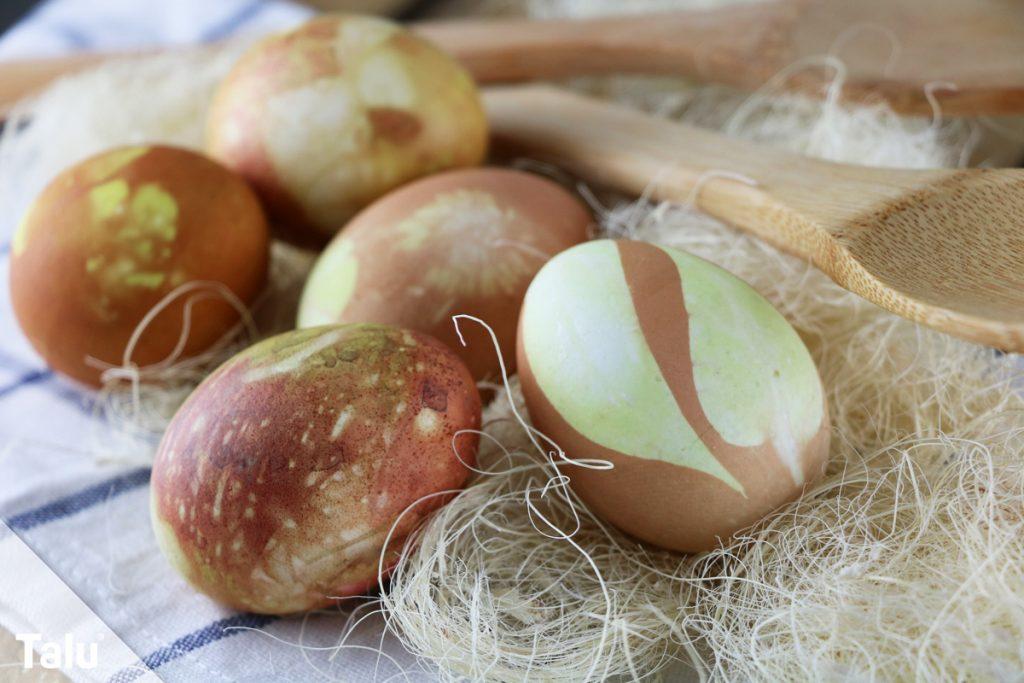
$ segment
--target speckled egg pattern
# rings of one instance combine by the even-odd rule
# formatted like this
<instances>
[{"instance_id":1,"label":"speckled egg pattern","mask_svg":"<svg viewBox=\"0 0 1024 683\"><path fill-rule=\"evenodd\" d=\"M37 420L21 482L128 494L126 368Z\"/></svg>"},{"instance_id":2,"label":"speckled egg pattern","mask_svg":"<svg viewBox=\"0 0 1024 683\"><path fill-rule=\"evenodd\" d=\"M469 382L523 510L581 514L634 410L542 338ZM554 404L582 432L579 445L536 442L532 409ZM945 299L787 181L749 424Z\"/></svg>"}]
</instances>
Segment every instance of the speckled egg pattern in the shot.
<instances>
[{"instance_id":1,"label":"speckled egg pattern","mask_svg":"<svg viewBox=\"0 0 1024 683\"><path fill-rule=\"evenodd\" d=\"M456 432L480 427L480 399L464 365L449 351L430 337L385 326L352 325L306 329L281 335L249 348L221 367L197 389L175 417L160 446L153 473L154 520L161 543L173 563L197 586L220 601L248 610L281 614L328 604L331 596L362 593L375 583L384 539L403 510L423 496L462 486L475 457L477 436ZM394 532L393 550L425 514L445 501L437 496L404 515Z\"/></svg>"}]
</instances>

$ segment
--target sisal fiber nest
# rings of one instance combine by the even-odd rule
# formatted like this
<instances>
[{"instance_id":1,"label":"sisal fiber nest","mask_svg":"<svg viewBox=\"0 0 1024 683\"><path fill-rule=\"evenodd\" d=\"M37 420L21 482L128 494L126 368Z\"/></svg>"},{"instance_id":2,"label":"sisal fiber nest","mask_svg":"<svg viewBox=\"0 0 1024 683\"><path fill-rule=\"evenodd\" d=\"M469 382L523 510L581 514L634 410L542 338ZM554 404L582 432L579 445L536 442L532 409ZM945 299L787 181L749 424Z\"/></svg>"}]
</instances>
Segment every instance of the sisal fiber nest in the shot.
<instances>
[{"instance_id":1,"label":"sisal fiber nest","mask_svg":"<svg viewBox=\"0 0 1024 683\"><path fill-rule=\"evenodd\" d=\"M409 545L378 605L389 629L448 680L601 680L614 676L675 679L684 670L696 680L1013 679L1024 667L1024 415L1019 360L915 326L841 289L812 267L684 207L588 193L597 211L601 234L648 240L690 251L728 269L763 293L795 327L810 348L824 381L834 427L829 473L802 497L713 552L687 557L643 547L592 516L564 485L573 467L552 462L531 441L515 380L487 408L478 469L470 486L426 523ZM842 62L826 55L818 62L793 68L833 68L836 77L822 102L780 94L780 79L753 96L661 78L611 78L578 80L573 87L750 139L840 161L911 167L946 166L991 161L987 148L1019 153L1022 145L1001 137L985 121L900 118L883 105L851 108L840 104ZM105 66L57 84L19 113L0 139L0 186L8 215L16 215L55 170L105 146L150 139L199 147L203 114L212 87L231 62L231 51L210 56L162 57ZM183 369L176 365L134 384L115 372L98 408L107 421L98 442L109 457L112 443L127 436L112 456L146 459L165 423L192 386L243 342L236 340ZM277 284L254 317L262 335L288 326L309 258L277 248ZM533 0L534 14L592 13L593 4ZM79 123L68 126L69 102Z\"/></svg>"},{"instance_id":2,"label":"sisal fiber nest","mask_svg":"<svg viewBox=\"0 0 1024 683\"><path fill-rule=\"evenodd\" d=\"M538 456L505 399L494 402L487 413L482 475L428 524L381 599L392 626L419 652L439 663L452 680L601 680L614 673L641 679L678 657L691 663L703 680L955 679L967 675L1001 681L1024 666L1024 429L1017 360L925 330L857 299L803 263L678 208L633 205L608 213L604 222L609 231L683 248L716 262L749 281L778 306L810 346L827 388L835 431L828 475L801 498L714 552L687 558L643 548L590 516L579 502L559 495L554 468Z\"/></svg>"}]
</instances>

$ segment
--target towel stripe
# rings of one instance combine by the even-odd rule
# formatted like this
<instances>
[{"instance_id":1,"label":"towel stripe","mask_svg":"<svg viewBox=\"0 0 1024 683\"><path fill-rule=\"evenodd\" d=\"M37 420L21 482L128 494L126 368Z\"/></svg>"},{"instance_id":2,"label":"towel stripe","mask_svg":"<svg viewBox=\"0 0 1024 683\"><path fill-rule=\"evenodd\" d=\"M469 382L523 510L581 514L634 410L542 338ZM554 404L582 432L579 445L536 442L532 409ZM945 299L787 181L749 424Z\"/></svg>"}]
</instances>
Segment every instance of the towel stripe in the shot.
<instances>
[{"instance_id":1,"label":"towel stripe","mask_svg":"<svg viewBox=\"0 0 1024 683\"><path fill-rule=\"evenodd\" d=\"M199 38L199 42L213 42L224 38L233 33L243 24L261 13L269 5L261 0L255 0L242 6L239 10L224 20L203 31Z\"/></svg>"},{"instance_id":2,"label":"towel stripe","mask_svg":"<svg viewBox=\"0 0 1024 683\"><path fill-rule=\"evenodd\" d=\"M0 348L0 367L14 371L23 371L23 376L11 383L0 388L0 400L6 395L13 393L22 387L58 378L56 374L48 368L39 368L36 361L23 360L5 351ZM82 385L73 382L65 381L52 385L49 389L54 395L71 403L77 408L90 415L94 415L89 407L95 396Z\"/></svg>"},{"instance_id":3,"label":"towel stripe","mask_svg":"<svg viewBox=\"0 0 1024 683\"><path fill-rule=\"evenodd\" d=\"M87 50L94 47L94 42L91 35L73 25L65 23L61 23L52 25L52 30L57 34L61 36L72 50L77 51Z\"/></svg>"},{"instance_id":4,"label":"towel stripe","mask_svg":"<svg viewBox=\"0 0 1024 683\"><path fill-rule=\"evenodd\" d=\"M128 472L41 506L13 516L6 520L6 524L15 531L23 532L59 519L65 518L147 484L150 476L150 468L146 467L132 470Z\"/></svg>"},{"instance_id":5,"label":"towel stripe","mask_svg":"<svg viewBox=\"0 0 1024 683\"><path fill-rule=\"evenodd\" d=\"M14 370L26 371L31 370L39 370L45 368L39 368L37 363L24 359L18 357L8 352L4 349L0 349L0 366Z\"/></svg>"},{"instance_id":6,"label":"towel stripe","mask_svg":"<svg viewBox=\"0 0 1024 683\"><path fill-rule=\"evenodd\" d=\"M26 386L51 378L53 374L49 369L30 371L10 384L0 387L0 399Z\"/></svg>"},{"instance_id":7,"label":"towel stripe","mask_svg":"<svg viewBox=\"0 0 1024 683\"><path fill-rule=\"evenodd\" d=\"M155 650L141 660L142 666L123 669L109 679L108 683L129 683L144 674L147 670L154 670L167 663L214 642L241 632L240 628L260 628L280 618L272 615L240 614L219 620L179 638L169 645Z\"/></svg>"}]
</instances>

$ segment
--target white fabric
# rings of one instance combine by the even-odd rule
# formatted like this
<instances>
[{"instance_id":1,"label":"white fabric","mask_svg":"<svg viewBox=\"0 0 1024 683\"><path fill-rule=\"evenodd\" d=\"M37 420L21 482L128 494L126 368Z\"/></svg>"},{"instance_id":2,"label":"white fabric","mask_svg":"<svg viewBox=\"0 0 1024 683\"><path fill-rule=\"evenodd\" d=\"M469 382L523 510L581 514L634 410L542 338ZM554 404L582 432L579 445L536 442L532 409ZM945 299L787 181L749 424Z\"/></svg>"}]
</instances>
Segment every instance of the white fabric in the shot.
<instances>
[{"instance_id":1,"label":"white fabric","mask_svg":"<svg viewBox=\"0 0 1024 683\"><path fill-rule=\"evenodd\" d=\"M41 4L5 34L0 42L0 59L43 57L86 50L120 51L154 46L216 41L231 35L263 33L295 23L310 14L309 8L279 0L50 0Z\"/></svg>"},{"instance_id":2,"label":"white fabric","mask_svg":"<svg viewBox=\"0 0 1024 683\"><path fill-rule=\"evenodd\" d=\"M283 620L239 614L218 606L186 585L160 555L150 528L148 508L148 469L99 464L85 449L96 427L90 409L91 393L51 374L18 331L6 292L0 299L0 514L17 536L0 540L0 625L17 634L30 626L55 638L88 622L86 604L141 659L165 681L308 681L320 678L314 667L334 680L357 682L393 678L399 668L372 650L381 647L404 669L415 672L407 680L432 679L395 640L381 642L382 624L379 617L362 624L348 649L334 653L350 608ZM308 9L287 3L241 0L50 0L0 39L0 58L26 58L82 49L113 50L175 42L188 43L292 25L310 14ZM109 681L146 680L111 649L100 653L104 666L120 669ZM0 283L8 283L10 231L6 227L0 235ZM64 669L73 680L94 681L94 672ZM60 578L81 600L52 586ZM54 572L43 572L39 559Z\"/></svg>"},{"instance_id":3,"label":"white fabric","mask_svg":"<svg viewBox=\"0 0 1024 683\"><path fill-rule=\"evenodd\" d=\"M62 582L19 537L0 524L0 555L4 560L5 571L0 576L0 617L23 643L39 648L46 642L51 649L55 646L68 667L74 669L78 678L90 681L106 681L124 669L139 667L134 680L146 683L151 683L159 680L153 673L138 664L138 658L110 628ZM34 666L53 666L53 662L39 661ZM25 662L30 668L34 664L27 656ZM15 663L4 663L6 668Z\"/></svg>"}]
</instances>

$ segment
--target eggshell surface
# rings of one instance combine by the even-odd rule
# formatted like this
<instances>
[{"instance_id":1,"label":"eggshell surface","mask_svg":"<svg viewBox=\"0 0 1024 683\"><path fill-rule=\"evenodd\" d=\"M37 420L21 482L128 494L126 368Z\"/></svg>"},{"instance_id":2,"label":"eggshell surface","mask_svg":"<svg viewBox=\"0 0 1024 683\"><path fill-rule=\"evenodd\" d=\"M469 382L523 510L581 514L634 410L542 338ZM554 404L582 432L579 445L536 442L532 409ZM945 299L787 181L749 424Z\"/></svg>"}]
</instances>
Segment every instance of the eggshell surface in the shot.
<instances>
[{"instance_id":1,"label":"eggshell surface","mask_svg":"<svg viewBox=\"0 0 1024 683\"><path fill-rule=\"evenodd\" d=\"M390 22L377 18L349 15L323 15L289 32L261 41L244 55L219 87L208 119L207 140L209 152L252 182L284 236L299 243L323 244L356 212L392 188L423 175L448 168L478 164L486 155L487 123L475 85L466 70L435 46Z\"/></svg>"},{"instance_id":2,"label":"eggshell surface","mask_svg":"<svg viewBox=\"0 0 1024 683\"><path fill-rule=\"evenodd\" d=\"M88 159L61 173L47 186L25 214L12 242L10 279L12 300L17 319L30 342L53 369L81 381L98 385L101 371L87 362L88 358L119 366L130 337L144 316L172 290L189 281L219 282L245 303L252 301L264 285L268 266L269 231L259 202L243 180L210 159L187 150L161 146L133 146L111 150ZM193 306L185 356L204 350L238 322L238 312L222 298L211 296ZM164 359L175 347L183 328L183 298L157 316L141 337L130 360L141 367Z\"/></svg>"},{"instance_id":3,"label":"eggshell surface","mask_svg":"<svg viewBox=\"0 0 1024 683\"><path fill-rule=\"evenodd\" d=\"M574 247L546 264L529 288L520 320L518 355L521 382L530 415L536 426L560 445L571 459L597 458L611 462L613 470L566 467L573 488L595 512L628 533L653 544L678 551L704 551L799 495L806 485L824 472L831 428L823 391L813 360L796 332L763 297L730 273L685 252L641 242L601 240Z\"/></svg>"},{"instance_id":4,"label":"eggshell surface","mask_svg":"<svg viewBox=\"0 0 1024 683\"><path fill-rule=\"evenodd\" d=\"M460 345L451 316L462 313L485 320L495 331L510 372L514 369L516 325L523 297L533 276L551 256L586 239L591 217L585 206L560 186L536 175L505 169L485 168L452 171L414 182L382 198L356 217L329 245L313 269L304 290L298 316L299 327L338 322L368 321L398 325L427 332L457 351L477 379L499 378L499 361L486 330L474 324L461 326L468 345Z\"/></svg>"},{"instance_id":5,"label":"eggshell surface","mask_svg":"<svg viewBox=\"0 0 1024 683\"><path fill-rule=\"evenodd\" d=\"M386 326L348 325L297 330L262 341L226 362L195 390L173 419L158 449L152 476L152 518L160 546L173 565L197 588L219 601L242 610L280 614L326 606L335 597L362 594L375 585L386 536L395 528L383 563L387 569L410 530L448 498L437 495L406 510L424 496L462 487L475 460L478 435L459 431L480 428L480 399L468 370L448 348L426 335Z\"/></svg>"}]
</instances>

